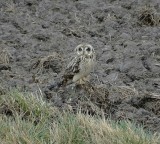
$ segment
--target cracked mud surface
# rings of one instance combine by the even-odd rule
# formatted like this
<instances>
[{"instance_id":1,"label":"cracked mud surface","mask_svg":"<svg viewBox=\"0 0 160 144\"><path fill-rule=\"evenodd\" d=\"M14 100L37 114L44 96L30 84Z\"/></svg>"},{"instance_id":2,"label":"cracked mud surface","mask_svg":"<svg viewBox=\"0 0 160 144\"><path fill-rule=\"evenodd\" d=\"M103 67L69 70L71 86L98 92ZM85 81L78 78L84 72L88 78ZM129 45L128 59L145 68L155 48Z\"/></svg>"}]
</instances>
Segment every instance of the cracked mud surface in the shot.
<instances>
[{"instance_id":1,"label":"cracked mud surface","mask_svg":"<svg viewBox=\"0 0 160 144\"><path fill-rule=\"evenodd\" d=\"M52 91L46 97L52 100L54 105L63 108L71 109L74 111L81 106L83 112L88 112L91 114L105 115L105 117L110 117L116 120L128 119L144 125L144 127L153 131L160 132L160 24L160 2L157 0L153 1L149 0L126 0L122 1L114 0L48 0L1 0L0 5L0 94L4 94L7 89L14 88L18 88L23 91L39 92L39 88L43 91L48 85L52 84L61 73L67 62L72 54L74 48L79 44L83 42L89 43L95 48L97 55L97 63L95 71L92 75L91 84L84 87L76 88L68 87L59 93Z\"/></svg>"}]
</instances>

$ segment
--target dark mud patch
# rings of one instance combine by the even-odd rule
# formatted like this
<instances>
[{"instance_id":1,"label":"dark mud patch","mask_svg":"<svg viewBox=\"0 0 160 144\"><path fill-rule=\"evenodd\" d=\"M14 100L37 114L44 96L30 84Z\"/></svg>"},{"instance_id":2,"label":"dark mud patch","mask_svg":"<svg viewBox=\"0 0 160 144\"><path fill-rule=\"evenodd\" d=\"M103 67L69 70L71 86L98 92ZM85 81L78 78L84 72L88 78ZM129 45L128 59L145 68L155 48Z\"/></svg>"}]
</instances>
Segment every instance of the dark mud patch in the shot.
<instances>
[{"instance_id":1,"label":"dark mud patch","mask_svg":"<svg viewBox=\"0 0 160 144\"><path fill-rule=\"evenodd\" d=\"M139 93L135 88L127 86L121 86L117 87L102 85L104 84L98 85L93 85L89 83L88 83L84 85L71 85L64 88L60 88L57 92L57 89L53 90L45 89L45 98L50 101L53 102L53 105L58 107L59 109L63 111L65 110L70 111L76 113L80 111L86 114L86 113L93 116L99 116L113 119L117 121L125 120L129 120L143 125L146 129L159 132L160 126L160 95L157 95L153 93L147 93L143 92Z\"/></svg>"},{"instance_id":2,"label":"dark mud patch","mask_svg":"<svg viewBox=\"0 0 160 144\"><path fill-rule=\"evenodd\" d=\"M118 121L120 120L127 119L143 124L148 129L159 132L160 120L159 97L160 99L160 30L159 25L160 1L136 1L130 0L126 1L84 0L59 0L55 1L49 0L1 0L0 5L1 12L0 15L0 95L4 94L8 89L17 88L22 91L30 91L36 93L39 89L46 90L47 86L55 82L72 55L73 49L79 44L83 42L90 43L95 48L97 55L97 64L89 85L82 87L75 88L70 86L59 92L53 90L48 92L47 99L52 100L53 105L63 109L68 108L74 112L80 107L85 114L87 112L93 115L97 114L112 118ZM6 106L4 106L4 111L8 111Z\"/></svg>"}]
</instances>

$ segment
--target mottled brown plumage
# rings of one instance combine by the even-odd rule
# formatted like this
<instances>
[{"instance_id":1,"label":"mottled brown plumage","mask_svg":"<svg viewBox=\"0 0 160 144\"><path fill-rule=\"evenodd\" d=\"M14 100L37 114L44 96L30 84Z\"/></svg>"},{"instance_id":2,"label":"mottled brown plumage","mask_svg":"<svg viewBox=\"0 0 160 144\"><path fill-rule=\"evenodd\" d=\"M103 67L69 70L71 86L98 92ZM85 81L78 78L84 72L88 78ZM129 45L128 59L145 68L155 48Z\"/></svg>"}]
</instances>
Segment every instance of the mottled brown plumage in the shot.
<instances>
[{"instance_id":1,"label":"mottled brown plumage","mask_svg":"<svg viewBox=\"0 0 160 144\"><path fill-rule=\"evenodd\" d=\"M62 85L66 85L67 83L71 83L73 78L75 74L80 72L80 70L79 65L81 61L81 57L80 56L78 57L73 58L71 62L69 64L65 70L65 71L62 77L63 81L62 79Z\"/></svg>"}]
</instances>

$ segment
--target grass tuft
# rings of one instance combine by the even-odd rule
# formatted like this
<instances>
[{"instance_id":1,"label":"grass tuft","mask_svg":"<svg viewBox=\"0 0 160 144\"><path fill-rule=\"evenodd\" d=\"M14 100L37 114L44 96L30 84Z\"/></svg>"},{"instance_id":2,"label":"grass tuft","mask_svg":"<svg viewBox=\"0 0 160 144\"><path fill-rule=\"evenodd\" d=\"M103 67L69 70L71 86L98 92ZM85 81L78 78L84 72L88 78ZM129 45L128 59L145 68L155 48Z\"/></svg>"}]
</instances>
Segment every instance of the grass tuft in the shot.
<instances>
[{"instance_id":1,"label":"grass tuft","mask_svg":"<svg viewBox=\"0 0 160 144\"><path fill-rule=\"evenodd\" d=\"M143 128L132 123L127 121L118 122L118 123L108 120L100 118L96 118L89 115L85 115L79 112L80 113L75 114L67 112L60 112L54 107L47 103L39 96L34 95L30 93L22 94L16 90L0 96L0 140L2 144L32 144L30 143L39 144L48 144L52 143L59 144L117 144L158 144L160 140L160 135L158 134L148 133L143 130Z\"/></svg>"}]
</instances>

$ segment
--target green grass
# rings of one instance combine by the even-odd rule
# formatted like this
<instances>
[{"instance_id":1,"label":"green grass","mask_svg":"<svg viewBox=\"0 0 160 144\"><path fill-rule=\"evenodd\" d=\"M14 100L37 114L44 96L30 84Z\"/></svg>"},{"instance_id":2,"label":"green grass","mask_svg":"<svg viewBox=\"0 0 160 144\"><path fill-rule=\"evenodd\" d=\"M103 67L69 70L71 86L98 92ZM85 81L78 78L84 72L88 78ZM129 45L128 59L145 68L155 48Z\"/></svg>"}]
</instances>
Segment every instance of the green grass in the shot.
<instances>
[{"instance_id":1,"label":"green grass","mask_svg":"<svg viewBox=\"0 0 160 144\"><path fill-rule=\"evenodd\" d=\"M141 126L137 127L133 124L125 121L118 123L112 121L99 118L95 118L91 116L80 113L74 114L67 112L62 112L58 111L55 107L51 106L51 104L47 103L41 98L43 96L34 95L30 93L24 94L17 91L13 91L0 96L0 142L3 144L54 144L116 144L156 144L160 143L160 135L158 134L146 133Z\"/></svg>"}]
</instances>

